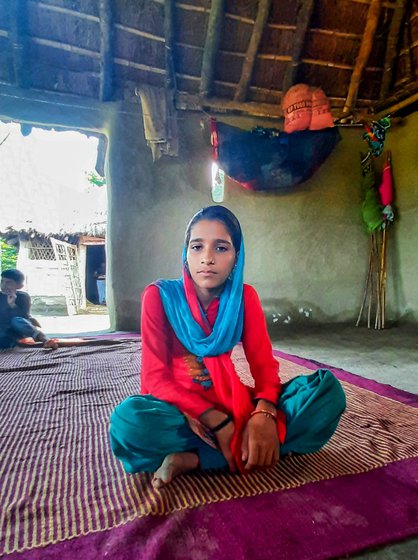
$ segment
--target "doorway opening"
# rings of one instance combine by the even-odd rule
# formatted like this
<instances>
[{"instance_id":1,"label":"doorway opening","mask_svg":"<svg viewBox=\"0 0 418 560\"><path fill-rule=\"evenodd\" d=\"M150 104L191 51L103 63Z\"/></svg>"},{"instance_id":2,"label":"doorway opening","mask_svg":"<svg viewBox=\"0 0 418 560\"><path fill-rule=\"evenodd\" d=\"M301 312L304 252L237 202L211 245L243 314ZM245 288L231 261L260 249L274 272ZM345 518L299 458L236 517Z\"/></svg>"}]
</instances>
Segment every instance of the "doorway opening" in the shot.
<instances>
[{"instance_id":1,"label":"doorway opening","mask_svg":"<svg viewBox=\"0 0 418 560\"><path fill-rule=\"evenodd\" d=\"M97 305L106 305L106 292L104 287L104 293L100 281L106 280L101 277L106 277L106 257L104 239L102 243L97 242L93 244L86 245L86 296L88 301Z\"/></svg>"},{"instance_id":2,"label":"doorway opening","mask_svg":"<svg viewBox=\"0 0 418 560\"><path fill-rule=\"evenodd\" d=\"M57 130L33 127L31 125L0 121L0 161L2 180L0 184L0 239L18 250L16 267L25 274L25 289L32 297L32 314L39 319L44 331L50 334L72 334L109 330L109 321L105 296L99 297L98 285L103 295L106 275L106 260L105 247L107 212L106 184L103 167L106 144L104 137L73 130ZM105 268L100 279L99 267Z\"/></svg>"}]
</instances>

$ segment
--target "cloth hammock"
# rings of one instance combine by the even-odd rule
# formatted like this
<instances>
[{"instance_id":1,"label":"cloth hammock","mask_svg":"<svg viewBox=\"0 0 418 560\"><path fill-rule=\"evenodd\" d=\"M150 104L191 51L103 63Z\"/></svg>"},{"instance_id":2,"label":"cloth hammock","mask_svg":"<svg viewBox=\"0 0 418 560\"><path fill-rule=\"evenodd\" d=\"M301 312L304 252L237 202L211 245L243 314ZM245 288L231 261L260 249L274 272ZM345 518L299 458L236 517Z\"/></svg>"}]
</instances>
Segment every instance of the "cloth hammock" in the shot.
<instances>
[{"instance_id":1,"label":"cloth hammock","mask_svg":"<svg viewBox=\"0 0 418 560\"><path fill-rule=\"evenodd\" d=\"M219 167L230 177L246 188L256 191L277 191L288 192L295 186L309 179L328 157L341 138L338 129L334 127L316 131L305 130L289 134L275 129L269 129L258 127L251 131L247 131L222 123L212 121L212 142Z\"/></svg>"}]
</instances>

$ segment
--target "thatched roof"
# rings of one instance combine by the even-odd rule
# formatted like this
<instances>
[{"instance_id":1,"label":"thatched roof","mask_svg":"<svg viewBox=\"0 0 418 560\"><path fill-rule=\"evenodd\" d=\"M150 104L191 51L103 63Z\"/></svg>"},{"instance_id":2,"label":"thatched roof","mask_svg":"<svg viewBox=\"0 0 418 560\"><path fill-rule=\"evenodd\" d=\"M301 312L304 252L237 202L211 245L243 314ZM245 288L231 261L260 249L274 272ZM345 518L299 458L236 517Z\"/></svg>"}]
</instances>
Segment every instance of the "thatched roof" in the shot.
<instances>
[{"instance_id":1,"label":"thatched roof","mask_svg":"<svg viewBox=\"0 0 418 560\"><path fill-rule=\"evenodd\" d=\"M70 233L61 231L51 232L39 231L32 228L26 228L18 230L10 227L3 231L0 231L0 238L10 245L14 246L18 246L21 241L31 241L36 240L37 242L48 241L51 237L72 244L77 245L80 241L87 245L94 245L104 243L106 234L106 229L105 224L94 224L89 229L89 233L88 234L83 231Z\"/></svg>"},{"instance_id":2,"label":"thatched roof","mask_svg":"<svg viewBox=\"0 0 418 560\"><path fill-rule=\"evenodd\" d=\"M132 97L137 86L143 83L176 88L178 108L236 110L258 115L279 116L281 94L298 81L322 87L330 99L335 116L354 110L369 112L397 108L415 103L418 97L418 0L180 0L12 0L0 0L0 82L26 88L70 93L106 101Z\"/></svg>"}]
</instances>

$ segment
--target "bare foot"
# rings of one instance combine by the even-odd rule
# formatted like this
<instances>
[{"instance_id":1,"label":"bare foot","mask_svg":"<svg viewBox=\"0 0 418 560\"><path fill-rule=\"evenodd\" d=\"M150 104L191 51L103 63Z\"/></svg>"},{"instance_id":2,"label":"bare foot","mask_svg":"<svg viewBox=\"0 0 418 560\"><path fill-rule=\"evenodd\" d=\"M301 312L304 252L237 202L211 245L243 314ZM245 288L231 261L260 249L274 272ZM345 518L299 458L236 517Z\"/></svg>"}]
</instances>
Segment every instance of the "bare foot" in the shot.
<instances>
[{"instance_id":1,"label":"bare foot","mask_svg":"<svg viewBox=\"0 0 418 560\"><path fill-rule=\"evenodd\" d=\"M53 339L48 339L44 341L43 346L45 348L57 349L59 345L58 344L58 339L52 338Z\"/></svg>"},{"instance_id":2,"label":"bare foot","mask_svg":"<svg viewBox=\"0 0 418 560\"><path fill-rule=\"evenodd\" d=\"M159 469L154 474L152 481L153 486L158 489L169 483L177 476L183 473L188 472L197 468L199 463L198 454L191 452L185 452L181 453L176 453L167 455Z\"/></svg>"}]
</instances>

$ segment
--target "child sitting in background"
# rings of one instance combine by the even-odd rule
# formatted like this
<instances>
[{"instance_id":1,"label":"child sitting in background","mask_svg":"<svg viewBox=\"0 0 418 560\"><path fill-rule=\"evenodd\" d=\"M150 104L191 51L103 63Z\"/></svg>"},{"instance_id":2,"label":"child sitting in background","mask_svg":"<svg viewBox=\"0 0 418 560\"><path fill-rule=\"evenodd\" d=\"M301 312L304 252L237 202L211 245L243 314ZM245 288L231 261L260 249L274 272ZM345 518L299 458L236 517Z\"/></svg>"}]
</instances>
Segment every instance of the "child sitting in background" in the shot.
<instances>
[{"instance_id":1,"label":"child sitting in background","mask_svg":"<svg viewBox=\"0 0 418 560\"><path fill-rule=\"evenodd\" d=\"M16 269L10 269L1 272L0 299L0 349L10 348L14 347L21 338L26 338L31 337L35 341L43 342L45 346L55 347L40 329L40 325L36 319L30 316L31 299L28 293L20 291L24 283L24 274L20 271Z\"/></svg>"}]
</instances>

